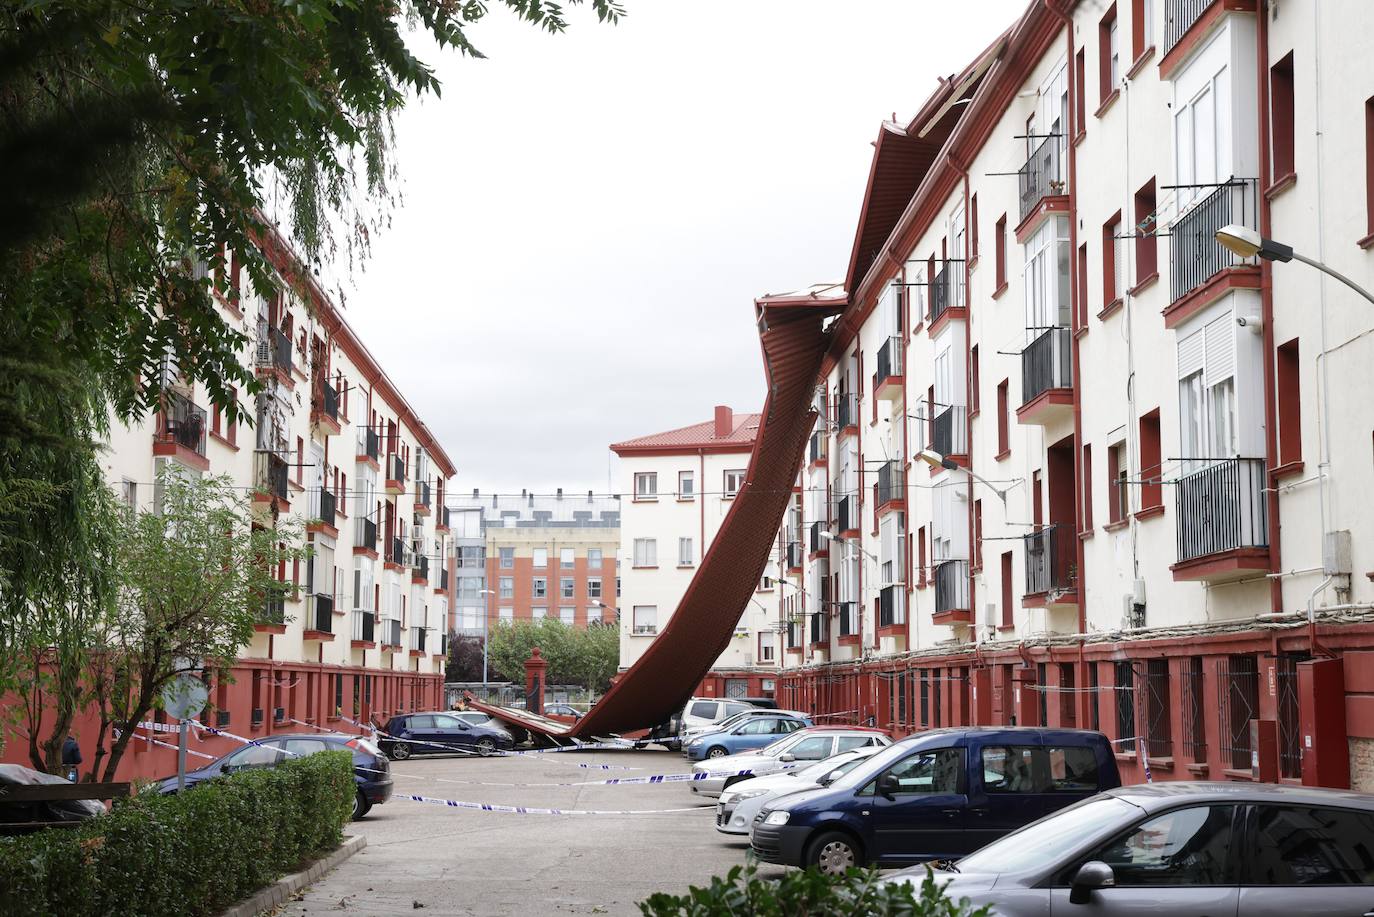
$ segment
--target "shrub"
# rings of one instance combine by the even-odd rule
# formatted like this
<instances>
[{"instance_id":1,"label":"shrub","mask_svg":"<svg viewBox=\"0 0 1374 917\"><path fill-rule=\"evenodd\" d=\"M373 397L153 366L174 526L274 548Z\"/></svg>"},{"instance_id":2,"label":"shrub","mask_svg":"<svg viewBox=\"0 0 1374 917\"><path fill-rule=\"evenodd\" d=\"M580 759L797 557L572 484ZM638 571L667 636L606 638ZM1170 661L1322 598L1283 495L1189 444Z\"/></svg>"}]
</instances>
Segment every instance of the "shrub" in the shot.
<instances>
[{"instance_id":1,"label":"shrub","mask_svg":"<svg viewBox=\"0 0 1374 917\"><path fill-rule=\"evenodd\" d=\"M171 797L145 794L117 802L112 812L71 829L48 829L28 836L0 839L0 915L59 915L74 917L127 913L150 915L212 915L340 843L355 791L351 754L344 752L323 752L269 769L244 771Z\"/></svg>"},{"instance_id":2,"label":"shrub","mask_svg":"<svg viewBox=\"0 0 1374 917\"><path fill-rule=\"evenodd\" d=\"M829 878L814 870L789 870L779 881L758 878L755 866L732 868L725 877L714 877L709 887L691 887L686 895L654 894L638 905L645 917L723 917L746 914L756 917L830 917L834 915L886 914L907 917L983 917L989 908L972 909L965 900L954 902L945 895L929 870L920 886L902 882L882 882L876 870L850 870L841 878Z\"/></svg>"}]
</instances>

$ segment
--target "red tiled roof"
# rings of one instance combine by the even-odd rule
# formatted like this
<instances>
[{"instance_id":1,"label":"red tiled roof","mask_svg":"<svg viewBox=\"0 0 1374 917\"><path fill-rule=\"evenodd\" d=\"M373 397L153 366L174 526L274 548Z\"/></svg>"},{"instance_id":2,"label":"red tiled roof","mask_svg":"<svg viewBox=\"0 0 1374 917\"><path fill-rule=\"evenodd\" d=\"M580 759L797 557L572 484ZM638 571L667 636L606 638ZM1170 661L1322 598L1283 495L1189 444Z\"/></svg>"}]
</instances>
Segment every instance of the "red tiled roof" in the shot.
<instances>
[{"instance_id":1,"label":"red tiled roof","mask_svg":"<svg viewBox=\"0 0 1374 917\"><path fill-rule=\"evenodd\" d=\"M676 429L635 438L611 445L611 449L620 455L649 451L653 452L694 451L698 449L712 449L723 452L722 447L732 447L728 451L749 451L756 439L761 415L756 413L734 415L732 431L726 436L716 437L714 421L708 421Z\"/></svg>"}]
</instances>

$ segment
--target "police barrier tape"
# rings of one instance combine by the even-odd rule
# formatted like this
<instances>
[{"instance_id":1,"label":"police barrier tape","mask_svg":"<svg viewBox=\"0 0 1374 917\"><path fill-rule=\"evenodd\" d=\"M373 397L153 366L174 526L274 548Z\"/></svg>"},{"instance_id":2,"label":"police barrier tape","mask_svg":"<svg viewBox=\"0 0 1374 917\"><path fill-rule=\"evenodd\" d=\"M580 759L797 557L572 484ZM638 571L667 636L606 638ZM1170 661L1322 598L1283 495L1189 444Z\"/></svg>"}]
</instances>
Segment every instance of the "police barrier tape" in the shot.
<instances>
[{"instance_id":1,"label":"police barrier tape","mask_svg":"<svg viewBox=\"0 0 1374 917\"><path fill-rule=\"evenodd\" d=\"M480 752L452 745L400 737L378 731L374 734L378 739L415 745L438 748L450 753L463 754L476 757L502 757L523 758L527 760L538 760L537 756L547 752L600 750L613 748L623 750L625 746L605 743L563 747L558 748L524 752L508 751L493 751L485 755ZM640 770L636 767L621 765L576 763L545 758L545 760L585 769L600 770Z\"/></svg>"},{"instance_id":2,"label":"police barrier tape","mask_svg":"<svg viewBox=\"0 0 1374 917\"><path fill-rule=\"evenodd\" d=\"M667 814L696 811L703 812L714 812L715 805L704 805L666 809L640 810L588 810L545 808L503 805L445 799L411 794L394 794L391 798L440 805L448 807L496 813L535 815L568 815L613 816Z\"/></svg>"},{"instance_id":3,"label":"police barrier tape","mask_svg":"<svg viewBox=\"0 0 1374 917\"><path fill-rule=\"evenodd\" d=\"M179 746L175 744L169 743L146 736L140 736L136 735L135 737L153 745L179 751ZM188 748L187 754L200 758L210 760L216 760L215 756L196 751ZM119 729L113 729L114 737L118 740L120 733Z\"/></svg>"}]
</instances>

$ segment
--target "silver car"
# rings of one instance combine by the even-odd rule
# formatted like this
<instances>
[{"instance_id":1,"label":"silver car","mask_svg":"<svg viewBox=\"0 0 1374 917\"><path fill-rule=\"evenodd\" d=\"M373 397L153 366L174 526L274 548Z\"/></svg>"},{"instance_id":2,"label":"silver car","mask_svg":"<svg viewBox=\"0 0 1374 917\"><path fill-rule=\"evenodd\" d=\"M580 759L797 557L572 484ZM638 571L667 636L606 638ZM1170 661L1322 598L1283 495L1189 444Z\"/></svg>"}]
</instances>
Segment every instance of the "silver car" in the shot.
<instances>
[{"instance_id":1,"label":"silver car","mask_svg":"<svg viewBox=\"0 0 1374 917\"><path fill-rule=\"evenodd\" d=\"M779 796L825 786L885 746L871 745L840 753L807 767L745 779L732 785L721 793L716 808L716 830L722 833L747 836L754 818L765 803Z\"/></svg>"},{"instance_id":2,"label":"silver car","mask_svg":"<svg viewBox=\"0 0 1374 917\"><path fill-rule=\"evenodd\" d=\"M759 750L704 760L693 764L693 773L705 776L690 783L692 793L708 797L715 797L732 784L750 777L766 775L823 760L841 752L871 745L888 746L892 742L885 733L866 727L825 726L805 728L779 739ZM741 776L741 771L749 771L748 775Z\"/></svg>"},{"instance_id":3,"label":"silver car","mask_svg":"<svg viewBox=\"0 0 1374 917\"><path fill-rule=\"evenodd\" d=\"M1374 796L1343 791L1281 785L1216 782L1166 782L1117 788L1082 801L1007 835L934 874L953 899L967 898L973 906L989 905L1000 917L1095 917L1099 915L1198 915L1260 917L1357 917L1374 911ZM927 871L921 867L893 874L887 881L922 882Z\"/></svg>"}]
</instances>

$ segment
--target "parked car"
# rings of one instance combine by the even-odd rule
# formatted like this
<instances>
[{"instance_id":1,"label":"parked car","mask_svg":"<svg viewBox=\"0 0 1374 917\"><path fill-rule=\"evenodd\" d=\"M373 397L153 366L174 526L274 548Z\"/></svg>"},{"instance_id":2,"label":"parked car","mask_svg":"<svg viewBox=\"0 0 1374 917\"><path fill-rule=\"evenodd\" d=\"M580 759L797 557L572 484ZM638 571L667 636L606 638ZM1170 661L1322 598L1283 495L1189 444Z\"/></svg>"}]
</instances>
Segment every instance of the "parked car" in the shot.
<instances>
[{"instance_id":1,"label":"parked car","mask_svg":"<svg viewBox=\"0 0 1374 917\"><path fill-rule=\"evenodd\" d=\"M1327 917L1366 914L1374 902L1374 796L1345 791L1283 785L1224 782L1165 782L1112 789L1071 806L999 839L957 862L954 870L935 873L955 898L968 897L974 906L990 904L1001 917L1049 914L1240 914L1246 917ZM888 881L923 881L925 867L894 874Z\"/></svg>"},{"instance_id":2,"label":"parked car","mask_svg":"<svg viewBox=\"0 0 1374 917\"><path fill-rule=\"evenodd\" d=\"M479 711L449 711L448 715L455 717L471 725L479 726L486 725L501 725L490 714Z\"/></svg>"},{"instance_id":3,"label":"parked car","mask_svg":"<svg viewBox=\"0 0 1374 917\"><path fill-rule=\"evenodd\" d=\"M892 740L886 732L869 727L825 726L811 726L795 731L759 750L712 758L693 765L693 773L707 775L690 783L695 794L714 797L733 784L750 778L738 773L747 770L754 776L776 773L787 768L823 760L841 752L870 745L888 746Z\"/></svg>"},{"instance_id":4,"label":"parked car","mask_svg":"<svg viewBox=\"0 0 1374 917\"><path fill-rule=\"evenodd\" d=\"M185 786L190 788L200 783L246 769L274 767L289 759L331 750L352 751L356 788L352 817L355 821L366 815L372 806L384 803L392 796L393 784L387 756L370 739L344 734L280 734L254 741L209 764L186 773ZM169 794L178 792L178 778L174 775L159 779L157 786L159 793Z\"/></svg>"},{"instance_id":5,"label":"parked car","mask_svg":"<svg viewBox=\"0 0 1374 917\"><path fill-rule=\"evenodd\" d=\"M48 786L66 788L72 785L65 777L39 771L17 764L0 764L0 833L18 833L30 830L42 830L41 826L57 823L75 822L104 815L106 811L104 804L97 800L55 800L39 802L13 802L6 797L6 788L10 786Z\"/></svg>"},{"instance_id":6,"label":"parked car","mask_svg":"<svg viewBox=\"0 0 1374 917\"><path fill-rule=\"evenodd\" d=\"M577 710L569 704L565 703L553 703L545 706L544 713L548 715L571 717L575 720L579 719L583 716L582 712Z\"/></svg>"},{"instance_id":7,"label":"parked car","mask_svg":"<svg viewBox=\"0 0 1374 917\"><path fill-rule=\"evenodd\" d=\"M811 724L810 718L789 714L769 714L744 719L728 730L704 733L684 744L684 750L688 758L695 761L707 758L718 758L764 747L779 738Z\"/></svg>"},{"instance_id":8,"label":"parked car","mask_svg":"<svg viewBox=\"0 0 1374 917\"><path fill-rule=\"evenodd\" d=\"M882 745L868 745L847 751L843 751L809 766L741 780L732 784L720 793L716 813L716 830L724 834L748 835L754 817L765 804L776 797L828 785L886 746Z\"/></svg>"},{"instance_id":9,"label":"parked car","mask_svg":"<svg viewBox=\"0 0 1374 917\"><path fill-rule=\"evenodd\" d=\"M1098 732L1027 727L935 729L904 740L879 753L826 787L776 798L762 809L751 826L751 847L762 862L817 868L828 874L837 874L852 866L906 864L924 861L957 859L1039 818L1086 797L1121 785L1110 743Z\"/></svg>"},{"instance_id":10,"label":"parked car","mask_svg":"<svg viewBox=\"0 0 1374 917\"><path fill-rule=\"evenodd\" d=\"M396 760L405 760L413 755L443 753L448 749L459 751L471 750L483 755L513 748L514 743L510 734L504 730L491 724L473 725L447 712L405 714L393 717L388 721L379 740L382 750Z\"/></svg>"},{"instance_id":11,"label":"parked car","mask_svg":"<svg viewBox=\"0 0 1374 917\"><path fill-rule=\"evenodd\" d=\"M761 709L778 709L778 705L773 698L763 697L736 697L729 700L746 703Z\"/></svg>"},{"instance_id":12,"label":"parked car","mask_svg":"<svg viewBox=\"0 0 1374 917\"><path fill-rule=\"evenodd\" d=\"M785 710L778 710L763 708L749 708L733 715L720 723L693 727L684 731L681 736L681 740L684 745L700 735L710 732L727 731L745 719L758 716L767 715L786 714L803 718L806 714L799 711Z\"/></svg>"}]
</instances>

